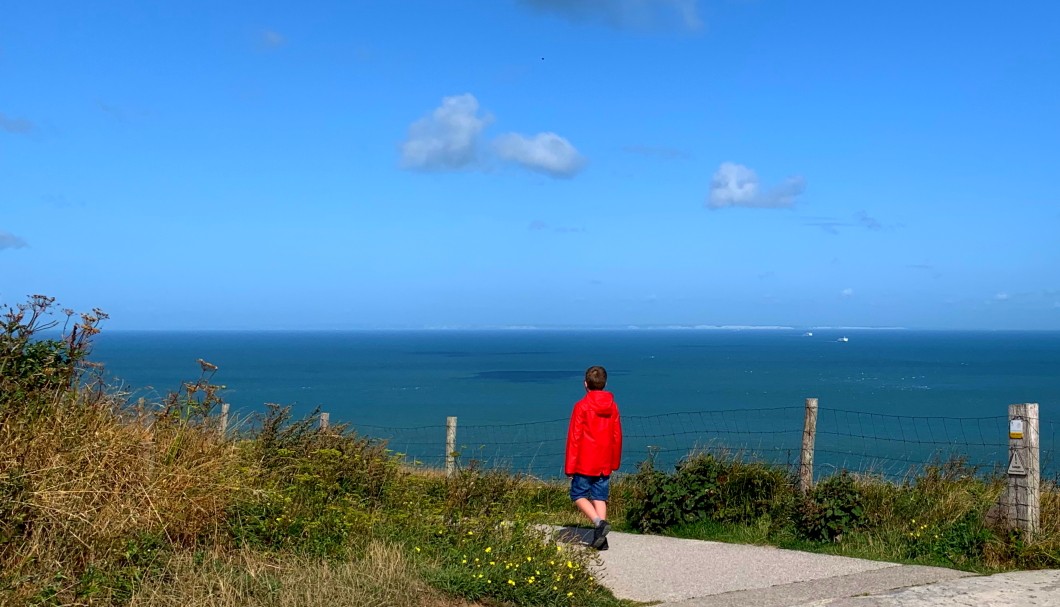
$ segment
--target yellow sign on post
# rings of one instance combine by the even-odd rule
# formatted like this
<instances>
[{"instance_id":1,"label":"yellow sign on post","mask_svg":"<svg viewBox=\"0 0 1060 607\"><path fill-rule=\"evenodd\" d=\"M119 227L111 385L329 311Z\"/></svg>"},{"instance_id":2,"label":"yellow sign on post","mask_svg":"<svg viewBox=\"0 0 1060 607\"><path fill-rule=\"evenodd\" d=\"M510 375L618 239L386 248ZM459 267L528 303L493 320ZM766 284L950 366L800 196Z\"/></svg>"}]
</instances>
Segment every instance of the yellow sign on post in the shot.
<instances>
[{"instance_id":1,"label":"yellow sign on post","mask_svg":"<svg viewBox=\"0 0 1060 607\"><path fill-rule=\"evenodd\" d=\"M1010 419L1009 439L1022 439L1024 432L1024 421L1021 419Z\"/></svg>"}]
</instances>

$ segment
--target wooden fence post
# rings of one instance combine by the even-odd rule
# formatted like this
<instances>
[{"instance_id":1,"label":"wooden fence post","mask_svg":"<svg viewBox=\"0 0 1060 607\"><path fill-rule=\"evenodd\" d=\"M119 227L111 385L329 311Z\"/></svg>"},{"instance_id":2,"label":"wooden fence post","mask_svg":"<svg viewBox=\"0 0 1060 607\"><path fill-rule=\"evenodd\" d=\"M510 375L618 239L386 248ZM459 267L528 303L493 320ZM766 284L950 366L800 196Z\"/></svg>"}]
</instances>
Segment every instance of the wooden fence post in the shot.
<instances>
[{"instance_id":1,"label":"wooden fence post","mask_svg":"<svg viewBox=\"0 0 1060 607\"><path fill-rule=\"evenodd\" d=\"M219 431L222 439L226 438L229 417L230 403L221 403L221 412L219 424Z\"/></svg>"},{"instance_id":2,"label":"wooden fence post","mask_svg":"<svg viewBox=\"0 0 1060 607\"><path fill-rule=\"evenodd\" d=\"M1009 463L1007 472L1006 505L1009 524L1023 533L1027 539L1038 533L1040 520L1040 462L1039 439L1039 407L1037 403L1009 404Z\"/></svg>"},{"instance_id":3,"label":"wooden fence post","mask_svg":"<svg viewBox=\"0 0 1060 607\"><path fill-rule=\"evenodd\" d=\"M802 494L808 494L813 487L813 466L818 407L818 398L805 398L805 409L804 428L802 441L799 476L799 487Z\"/></svg>"},{"instance_id":4,"label":"wooden fence post","mask_svg":"<svg viewBox=\"0 0 1060 607\"><path fill-rule=\"evenodd\" d=\"M319 419L319 427L320 431L325 432L329 429L330 416L328 412L321 412Z\"/></svg>"},{"instance_id":5,"label":"wooden fence post","mask_svg":"<svg viewBox=\"0 0 1060 607\"><path fill-rule=\"evenodd\" d=\"M456 441L457 417L453 416L449 416L446 420L446 454L445 458L446 476L450 477L454 475L456 470Z\"/></svg>"}]
</instances>

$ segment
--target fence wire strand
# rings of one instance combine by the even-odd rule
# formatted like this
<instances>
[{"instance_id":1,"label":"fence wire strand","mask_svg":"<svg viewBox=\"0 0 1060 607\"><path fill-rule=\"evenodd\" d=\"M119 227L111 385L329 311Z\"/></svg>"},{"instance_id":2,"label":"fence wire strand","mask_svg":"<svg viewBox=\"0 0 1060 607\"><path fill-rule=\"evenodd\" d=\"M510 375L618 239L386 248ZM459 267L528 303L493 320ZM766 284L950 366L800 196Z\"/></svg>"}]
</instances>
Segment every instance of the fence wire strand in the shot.
<instances>
[{"instance_id":1,"label":"fence wire strand","mask_svg":"<svg viewBox=\"0 0 1060 607\"><path fill-rule=\"evenodd\" d=\"M815 472L818 477L841 469L898 478L920 472L927 466L959 461L967 468L986 474L1002 470L1008 459L1007 416L967 417L909 416L819 407L815 447ZM799 464L803 432L804 406L692 411L647 415L622 416L624 443L621 472L632 473L650 456L657 468L668 470L691 452L707 452L788 467L793 473ZM486 424L458 424L456 449L459 465L524 473L543 478L562 478L568 418L522 423ZM445 468L445 426L391 427L353 424L359 434L386 441L389 448L413 466ZM1056 478L1057 422L1040 422L1042 478Z\"/></svg>"}]
</instances>

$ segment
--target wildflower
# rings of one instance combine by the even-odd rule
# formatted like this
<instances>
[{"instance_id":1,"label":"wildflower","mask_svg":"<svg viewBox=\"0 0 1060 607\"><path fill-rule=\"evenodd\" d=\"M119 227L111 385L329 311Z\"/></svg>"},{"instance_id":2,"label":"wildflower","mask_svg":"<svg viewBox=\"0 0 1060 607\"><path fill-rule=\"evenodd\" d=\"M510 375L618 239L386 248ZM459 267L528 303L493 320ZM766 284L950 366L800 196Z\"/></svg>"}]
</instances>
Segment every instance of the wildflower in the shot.
<instances>
[{"instance_id":1,"label":"wildflower","mask_svg":"<svg viewBox=\"0 0 1060 607\"><path fill-rule=\"evenodd\" d=\"M492 566L496 564L495 561L489 561L489 565Z\"/></svg>"},{"instance_id":2,"label":"wildflower","mask_svg":"<svg viewBox=\"0 0 1060 607\"><path fill-rule=\"evenodd\" d=\"M567 595L567 597L571 597L573 596L573 592L568 592Z\"/></svg>"},{"instance_id":3,"label":"wildflower","mask_svg":"<svg viewBox=\"0 0 1060 607\"><path fill-rule=\"evenodd\" d=\"M492 552L492 547L486 547L484 551L485 553L489 553Z\"/></svg>"},{"instance_id":4,"label":"wildflower","mask_svg":"<svg viewBox=\"0 0 1060 607\"><path fill-rule=\"evenodd\" d=\"M414 547L415 552L419 552L421 551L420 547L416 546L418 547Z\"/></svg>"},{"instance_id":5,"label":"wildflower","mask_svg":"<svg viewBox=\"0 0 1060 607\"><path fill-rule=\"evenodd\" d=\"M532 557L531 556L527 556L526 558L527 562L531 562L532 561Z\"/></svg>"},{"instance_id":6,"label":"wildflower","mask_svg":"<svg viewBox=\"0 0 1060 607\"><path fill-rule=\"evenodd\" d=\"M573 568L573 564L572 561L568 560L566 564L567 567L569 568Z\"/></svg>"},{"instance_id":7,"label":"wildflower","mask_svg":"<svg viewBox=\"0 0 1060 607\"><path fill-rule=\"evenodd\" d=\"M512 586L515 586L516 584L513 579L508 579L507 583Z\"/></svg>"},{"instance_id":8,"label":"wildflower","mask_svg":"<svg viewBox=\"0 0 1060 607\"><path fill-rule=\"evenodd\" d=\"M531 577L527 578L527 583L529 584L533 584L536 578L533 576L529 576Z\"/></svg>"},{"instance_id":9,"label":"wildflower","mask_svg":"<svg viewBox=\"0 0 1060 607\"><path fill-rule=\"evenodd\" d=\"M474 533L473 531L469 531L468 530L467 535L470 536L474 535Z\"/></svg>"},{"instance_id":10,"label":"wildflower","mask_svg":"<svg viewBox=\"0 0 1060 607\"><path fill-rule=\"evenodd\" d=\"M463 560L462 558L461 564L467 564L468 560L465 558Z\"/></svg>"},{"instance_id":11,"label":"wildflower","mask_svg":"<svg viewBox=\"0 0 1060 607\"><path fill-rule=\"evenodd\" d=\"M552 590L558 590L558 587L553 585Z\"/></svg>"}]
</instances>

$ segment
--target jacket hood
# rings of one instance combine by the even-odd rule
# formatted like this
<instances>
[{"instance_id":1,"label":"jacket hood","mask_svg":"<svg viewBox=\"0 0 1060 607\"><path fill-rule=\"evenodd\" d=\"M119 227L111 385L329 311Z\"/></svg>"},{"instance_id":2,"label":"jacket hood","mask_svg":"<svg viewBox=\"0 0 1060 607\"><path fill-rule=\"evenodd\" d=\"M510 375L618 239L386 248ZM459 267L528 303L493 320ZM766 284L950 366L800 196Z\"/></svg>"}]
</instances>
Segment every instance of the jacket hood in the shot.
<instances>
[{"instance_id":1,"label":"jacket hood","mask_svg":"<svg viewBox=\"0 0 1060 607\"><path fill-rule=\"evenodd\" d=\"M588 404L591 411L598 417L614 417L617 413L617 408L615 403L613 393L602 390L591 390L587 392L585 400Z\"/></svg>"}]
</instances>

